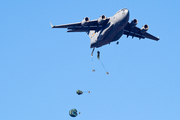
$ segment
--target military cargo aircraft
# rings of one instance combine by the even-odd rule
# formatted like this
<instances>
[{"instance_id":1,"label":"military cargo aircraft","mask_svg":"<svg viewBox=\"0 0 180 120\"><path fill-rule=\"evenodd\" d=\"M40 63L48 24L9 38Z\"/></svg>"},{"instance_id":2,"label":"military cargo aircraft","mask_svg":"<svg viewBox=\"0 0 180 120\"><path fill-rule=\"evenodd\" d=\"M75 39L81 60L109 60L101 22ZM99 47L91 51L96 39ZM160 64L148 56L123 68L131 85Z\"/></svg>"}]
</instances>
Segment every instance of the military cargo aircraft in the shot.
<instances>
[{"instance_id":1,"label":"military cargo aircraft","mask_svg":"<svg viewBox=\"0 0 180 120\"><path fill-rule=\"evenodd\" d=\"M136 27L138 21L137 19L133 19L131 22L127 22L129 21L129 10L125 8L124 8L120 10L112 17L107 17L104 15L100 16L97 20L91 20L87 17L84 18L81 22L69 24L60 25L56 25L54 26L50 23L52 28L67 28L67 32L86 32L89 36L91 40L90 43L90 48L94 48L91 54L92 56L94 49L118 40L123 34L129 36L136 37L140 39L144 39L146 38L151 39L157 41L159 40L159 38L152 35L147 32L147 31L149 28L150 27L146 24L141 28Z\"/></svg>"}]
</instances>

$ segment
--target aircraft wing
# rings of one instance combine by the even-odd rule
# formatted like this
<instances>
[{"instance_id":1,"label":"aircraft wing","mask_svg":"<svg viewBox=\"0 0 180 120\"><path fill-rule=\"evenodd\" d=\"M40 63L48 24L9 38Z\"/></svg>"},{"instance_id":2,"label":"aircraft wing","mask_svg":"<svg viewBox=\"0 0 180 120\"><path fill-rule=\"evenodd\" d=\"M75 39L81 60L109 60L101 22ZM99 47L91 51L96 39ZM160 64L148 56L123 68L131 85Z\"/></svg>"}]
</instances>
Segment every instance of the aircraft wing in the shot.
<instances>
[{"instance_id":1,"label":"aircraft wing","mask_svg":"<svg viewBox=\"0 0 180 120\"><path fill-rule=\"evenodd\" d=\"M88 21L87 25L83 26L82 26L81 22L68 24L61 25L57 25L53 26L50 22L52 28L67 28L67 32L87 32L89 30L96 30L100 29L105 25L108 23L109 19L108 17L103 23L104 24L98 24L98 20L96 20Z\"/></svg>"},{"instance_id":2,"label":"aircraft wing","mask_svg":"<svg viewBox=\"0 0 180 120\"><path fill-rule=\"evenodd\" d=\"M128 22L126 26L124 28L124 33L123 34L127 35L127 38L129 36L136 37L140 39L143 38L141 39L147 38L158 41L159 39L159 38L152 35L145 31L146 32L142 32L140 28L136 27L136 26L132 28L129 22Z\"/></svg>"}]
</instances>

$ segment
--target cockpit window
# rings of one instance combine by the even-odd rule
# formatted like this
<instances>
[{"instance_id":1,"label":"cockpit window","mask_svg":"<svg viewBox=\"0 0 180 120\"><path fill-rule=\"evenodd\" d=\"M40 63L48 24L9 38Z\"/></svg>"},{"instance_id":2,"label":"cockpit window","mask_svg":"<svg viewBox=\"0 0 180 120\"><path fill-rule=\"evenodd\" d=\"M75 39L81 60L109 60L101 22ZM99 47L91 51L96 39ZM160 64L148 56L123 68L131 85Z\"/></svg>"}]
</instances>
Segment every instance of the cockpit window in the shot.
<instances>
[{"instance_id":1,"label":"cockpit window","mask_svg":"<svg viewBox=\"0 0 180 120\"><path fill-rule=\"evenodd\" d=\"M127 9L128 8L123 8L122 11L126 11Z\"/></svg>"},{"instance_id":2,"label":"cockpit window","mask_svg":"<svg viewBox=\"0 0 180 120\"><path fill-rule=\"evenodd\" d=\"M122 9L115 13L115 15L122 11L123 12L127 9L125 8Z\"/></svg>"}]
</instances>

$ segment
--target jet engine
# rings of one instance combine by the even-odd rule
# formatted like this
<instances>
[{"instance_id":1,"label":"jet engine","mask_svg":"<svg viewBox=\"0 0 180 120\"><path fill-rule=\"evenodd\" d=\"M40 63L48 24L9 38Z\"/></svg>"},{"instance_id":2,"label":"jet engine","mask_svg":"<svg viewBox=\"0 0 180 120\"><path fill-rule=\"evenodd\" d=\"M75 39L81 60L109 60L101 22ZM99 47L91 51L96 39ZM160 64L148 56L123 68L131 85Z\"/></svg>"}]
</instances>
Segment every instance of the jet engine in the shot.
<instances>
[{"instance_id":1,"label":"jet engine","mask_svg":"<svg viewBox=\"0 0 180 120\"><path fill-rule=\"evenodd\" d=\"M138 21L137 19L133 19L130 24L132 29L134 27L137 25Z\"/></svg>"},{"instance_id":2,"label":"jet engine","mask_svg":"<svg viewBox=\"0 0 180 120\"><path fill-rule=\"evenodd\" d=\"M141 29L141 32L144 33L149 29L149 27L146 23Z\"/></svg>"},{"instance_id":3,"label":"jet engine","mask_svg":"<svg viewBox=\"0 0 180 120\"><path fill-rule=\"evenodd\" d=\"M90 20L88 17L86 17L82 20L81 24L82 26L86 26Z\"/></svg>"},{"instance_id":4,"label":"jet engine","mask_svg":"<svg viewBox=\"0 0 180 120\"><path fill-rule=\"evenodd\" d=\"M102 16L98 18L98 24L103 24L106 19L106 17L107 16L103 15Z\"/></svg>"}]
</instances>

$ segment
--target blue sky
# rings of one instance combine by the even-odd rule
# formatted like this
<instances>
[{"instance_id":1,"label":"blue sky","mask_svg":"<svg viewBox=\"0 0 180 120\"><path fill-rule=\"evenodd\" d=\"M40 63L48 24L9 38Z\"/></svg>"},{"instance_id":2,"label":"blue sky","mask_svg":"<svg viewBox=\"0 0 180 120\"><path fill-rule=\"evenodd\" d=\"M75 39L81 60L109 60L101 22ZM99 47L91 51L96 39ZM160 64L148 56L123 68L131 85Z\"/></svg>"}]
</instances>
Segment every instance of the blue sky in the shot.
<instances>
[{"instance_id":1,"label":"blue sky","mask_svg":"<svg viewBox=\"0 0 180 120\"><path fill-rule=\"evenodd\" d=\"M68 0L52 1L43 1L37 0L25 1L21 0L17 1L8 0L4 1L0 1L0 22L1 20L0 34L0 120L70 120L74 119L79 120L137 120L179 120L180 116L179 112L180 106L179 102L180 100L179 88L180 84L180 62L179 17L178 13L180 10L179 6L180 2L176 0L167 1L163 0L156 1L156 0L123 1L117 0L88 0L84 1L80 0L72 1ZM137 26L141 27L145 24L149 25L148 33L161 37L158 42L146 39L142 40L124 36L119 41L119 45L112 43L97 49L94 53L94 64L96 71L92 72L90 40L86 33L67 33L65 29L51 29L49 22L51 22L55 25L79 22L86 16L93 20L98 18L103 14L108 17L113 16L116 12L123 8L128 8L130 12L130 20L135 18L139 21ZM73 108L75 108L82 113L75 118L70 117L68 111ZM101 53L101 60L110 74L106 74L100 62L95 56L98 49ZM86 91L91 91L91 94L84 94L79 96L75 93L78 89Z\"/></svg>"}]
</instances>

